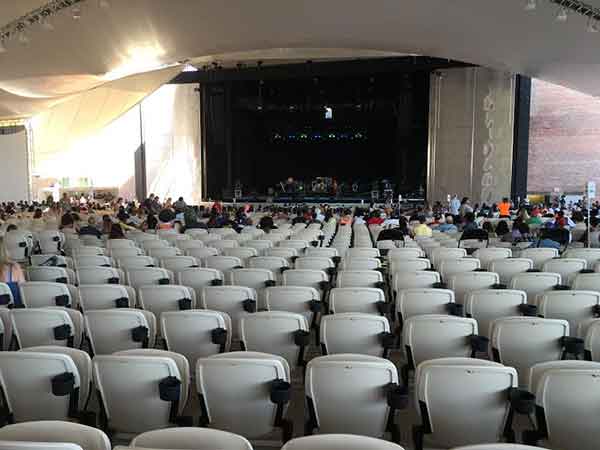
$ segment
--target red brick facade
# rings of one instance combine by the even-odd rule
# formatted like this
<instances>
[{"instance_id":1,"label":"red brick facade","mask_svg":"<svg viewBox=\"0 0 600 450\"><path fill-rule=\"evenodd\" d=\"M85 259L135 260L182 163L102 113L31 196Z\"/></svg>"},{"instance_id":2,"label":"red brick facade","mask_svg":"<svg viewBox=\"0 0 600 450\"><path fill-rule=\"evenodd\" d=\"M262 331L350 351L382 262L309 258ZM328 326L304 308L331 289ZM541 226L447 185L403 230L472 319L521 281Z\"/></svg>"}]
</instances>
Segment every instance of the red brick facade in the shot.
<instances>
[{"instance_id":1,"label":"red brick facade","mask_svg":"<svg viewBox=\"0 0 600 450\"><path fill-rule=\"evenodd\" d=\"M581 193L587 181L594 180L600 185L600 99L567 88L537 80L532 80L530 137L529 142L528 187L530 193L552 192L555 187L566 193Z\"/></svg>"}]
</instances>

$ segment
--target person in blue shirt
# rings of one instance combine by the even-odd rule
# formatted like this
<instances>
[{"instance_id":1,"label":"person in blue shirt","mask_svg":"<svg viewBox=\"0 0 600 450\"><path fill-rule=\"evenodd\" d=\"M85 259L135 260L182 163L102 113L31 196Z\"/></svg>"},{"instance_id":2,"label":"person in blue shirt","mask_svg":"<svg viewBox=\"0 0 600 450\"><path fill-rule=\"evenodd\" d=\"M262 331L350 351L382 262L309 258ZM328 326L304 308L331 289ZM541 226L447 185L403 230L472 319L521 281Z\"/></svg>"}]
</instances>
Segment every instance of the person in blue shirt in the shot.
<instances>
[{"instance_id":1,"label":"person in blue shirt","mask_svg":"<svg viewBox=\"0 0 600 450\"><path fill-rule=\"evenodd\" d=\"M458 231L458 227L454 224L454 220L453 215L449 214L445 214L445 223L440 224L437 228L439 231L448 233L448 232L452 233Z\"/></svg>"}]
</instances>

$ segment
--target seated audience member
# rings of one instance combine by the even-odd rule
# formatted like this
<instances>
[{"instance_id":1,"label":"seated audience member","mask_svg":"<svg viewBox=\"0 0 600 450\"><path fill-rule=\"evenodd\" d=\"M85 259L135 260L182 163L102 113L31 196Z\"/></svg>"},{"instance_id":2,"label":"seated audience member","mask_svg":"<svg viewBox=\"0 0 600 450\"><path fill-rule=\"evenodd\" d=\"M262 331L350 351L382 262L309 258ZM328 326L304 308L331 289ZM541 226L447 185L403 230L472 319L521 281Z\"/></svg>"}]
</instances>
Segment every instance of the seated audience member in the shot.
<instances>
[{"instance_id":1,"label":"seated audience member","mask_svg":"<svg viewBox=\"0 0 600 450\"><path fill-rule=\"evenodd\" d=\"M490 235L495 235L494 228L491 222L487 221L486 221L482 224L481 228L488 233L488 236L492 237L494 237Z\"/></svg>"},{"instance_id":2,"label":"seated audience member","mask_svg":"<svg viewBox=\"0 0 600 450\"><path fill-rule=\"evenodd\" d=\"M349 225L352 223L353 219L351 210L347 209L345 209L343 214L340 218L339 223L341 225Z\"/></svg>"},{"instance_id":3,"label":"seated audience member","mask_svg":"<svg viewBox=\"0 0 600 450\"><path fill-rule=\"evenodd\" d=\"M414 238L419 237L431 237L433 233L432 234L432 229L426 224L426 220L425 216L420 216L418 220L419 224L413 228L412 233Z\"/></svg>"},{"instance_id":4,"label":"seated audience member","mask_svg":"<svg viewBox=\"0 0 600 450\"><path fill-rule=\"evenodd\" d=\"M95 236L100 239L102 237L102 233L101 232L97 227L96 217L94 216L89 216L88 218L87 225L80 228L79 233L80 237L82 235L91 235Z\"/></svg>"},{"instance_id":5,"label":"seated audience member","mask_svg":"<svg viewBox=\"0 0 600 450\"><path fill-rule=\"evenodd\" d=\"M479 229L474 213L471 211L472 212L467 212L464 216L463 227L463 231L467 231L477 229Z\"/></svg>"},{"instance_id":6,"label":"seated audience member","mask_svg":"<svg viewBox=\"0 0 600 450\"><path fill-rule=\"evenodd\" d=\"M510 214L511 204L510 200L506 197L504 198L503 198L501 203L498 204L499 216L501 218L505 218L510 219L511 215Z\"/></svg>"},{"instance_id":7,"label":"seated audience member","mask_svg":"<svg viewBox=\"0 0 600 450\"><path fill-rule=\"evenodd\" d=\"M10 259L4 243L4 239L0 237L0 281L7 284L13 296L14 305L19 307L23 305L21 299L19 284L26 282L25 276L21 266Z\"/></svg>"},{"instance_id":8,"label":"seated audience member","mask_svg":"<svg viewBox=\"0 0 600 450\"><path fill-rule=\"evenodd\" d=\"M117 223L113 223L111 227L111 228L108 239L125 239L125 236L121 224Z\"/></svg>"},{"instance_id":9,"label":"seated audience member","mask_svg":"<svg viewBox=\"0 0 600 450\"><path fill-rule=\"evenodd\" d=\"M380 232L377 238L377 241L389 240L396 241L403 241L405 234L399 226L387 228Z\"/></svg>"},{"instance_id":10,"label":"seated audience member","mask_svg":"<svg viewBox=\"0 0 600 450\"><path fill-rule=\"evenodd\" d=\"M367 221L368 226L369 225L379 225L383 224L385 220L382 216L381 212L378 210L374 210Z\"/></svg>"},{"instance_id":11,"label":"seated audience member","mask_svg":"<svg viewBox=\"0 0 600 450\"><path fill-rule=\"evenodd\" d=\"M154 231L157 229L158 225L158 221L153 213L149 213L146 219L144 228L145 228L150 231Z\"/></svg>"},{"instance_id":12,"label":"seated audience member","mask_svg":"<svg viewBox=\"0 0 600 450\"><path fill-rule=\"evenodd\" d=\"M61 218L61 222L59 228L63 233L68 232L74 233L75 231L75 223L73 217L73 215L69 212L64 214L63 214Z\"/></svg>"},{"instance_id":13,"label":"seated audience member","mask_svg":"<svg viewBox=\"0 0 600 450\"><path fill-rule=\"evenodd\" d=\"M277 229L277 226L275 225L272 217L268 215L265 215L260 219L258 224L258 228L262 229L265 233L269 233L272 229Z\"/></svg>"},{"instance_id":14,"label":"seated audience member","mask_svg":"<svg viewBox=\"0 0 600 450\"><path fill-rule=\"evenodd\" d=\"M102 216L102 229L101 231L103 235L109 235L111 231L113 223L113 222L110 216L106 214Z\"/></svg>"},{"instance_id":15,"label":"seated audience member","mask_svg":"<svg viewBox=\"0 0 600 450\"><path fill-rule=\"evenodd\" d=\"M454 219L453 215L449 214L445 214L445 221L438 226L437 229L438 230L442 232L449 233L453 233L458 231L457 227L454 223Z\"/></svg>"},{"instance_id":16,"label":"seated audience member","mask_svg":"<svg viewBox=\"0 0 600 450\"><path fill-rule=\"evenodd\" d=\"M501 239L501 241L506 242L512 242L512 235L510 231L509 227L506 221L504 220L500 220L502 221L499 221L496 227L496 233L497 237Z\"/></svg>"},{"instance_id":17,"label":"seated audience member","mask_svg":"<svg viewBox=\"0 0 600 450\"><path fill-rule=\"evenodd\" d=\"M184 197L179 197L177 201L173 204L173 207L177 213L181 213L185 211L187 207L187 206L183 198Z\"/></svg>"}]
</instances>

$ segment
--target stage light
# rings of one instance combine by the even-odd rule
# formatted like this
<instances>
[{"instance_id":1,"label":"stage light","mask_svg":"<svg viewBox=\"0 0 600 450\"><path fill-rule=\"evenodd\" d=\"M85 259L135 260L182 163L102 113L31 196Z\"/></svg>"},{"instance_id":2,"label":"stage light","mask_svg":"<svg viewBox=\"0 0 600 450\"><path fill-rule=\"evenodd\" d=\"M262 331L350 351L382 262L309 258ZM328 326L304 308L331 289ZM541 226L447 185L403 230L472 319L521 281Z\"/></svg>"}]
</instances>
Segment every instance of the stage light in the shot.
<instances>
[{"instance_id":1,"label":"stage light","mask_svg":"<svg viewBox=\"0 0 600 450\"><path fill-rule=\"evenodd\" d=\"M600 31L600 28L596 19L590 18L588 21L587 27L586 28L587 32L592 33L596 33Z\"/></svg>"},{"instance_id":2,"label":"stage light","mask_svg":"<svg viewBox=\"0 0 600 450\"><path fill-rule=\"evenodd\" d=\"M536 10L537 6L537 0L527 0L525 5L524 8L525 11L532 11Z\"/></svg>"},{"instance_id":3,"label":"stage light","mask_svg":"<svg viewBox=\"0 0 600 450\"><path fill-rule=\"evenodd\" d=\"M74 20L78 20L82 18L81 17L82 12L81 7L77 4L73 6L71 12L72 12L72 16Z\"/></svg>"},{"instance_id":4,"label":"stage light","mask_svg":"<svg viewBox=\"0 0 600 450\"><path fill-rule=\"evenodd\" d=\"M558 11L555 18L556 22L563 23L567 21L568 19L568 12L566 8L565 7L561 7Z\"/></svg>"}]
</instances>

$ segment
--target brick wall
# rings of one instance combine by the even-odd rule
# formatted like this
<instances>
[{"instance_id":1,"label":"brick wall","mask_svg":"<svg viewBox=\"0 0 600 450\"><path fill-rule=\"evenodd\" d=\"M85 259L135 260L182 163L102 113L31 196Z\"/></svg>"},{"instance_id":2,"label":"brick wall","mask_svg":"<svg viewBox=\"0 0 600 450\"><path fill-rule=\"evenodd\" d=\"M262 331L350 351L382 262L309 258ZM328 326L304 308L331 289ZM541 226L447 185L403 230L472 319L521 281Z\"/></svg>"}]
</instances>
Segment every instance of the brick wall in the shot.
<instances>
[{"instance_id":1,"label":"brick wall","mask_svg":"<svg viewBox=\"0 0 600 450\"><path fill-rule=\"evenodd\" d=\"M555 187L565 192L582 192L586 181L595 180L600 186L600 99L567 88L533 79L532 85L528 175L528 192L534 193L552 192Z\"/></svg>"}]
</instances>

